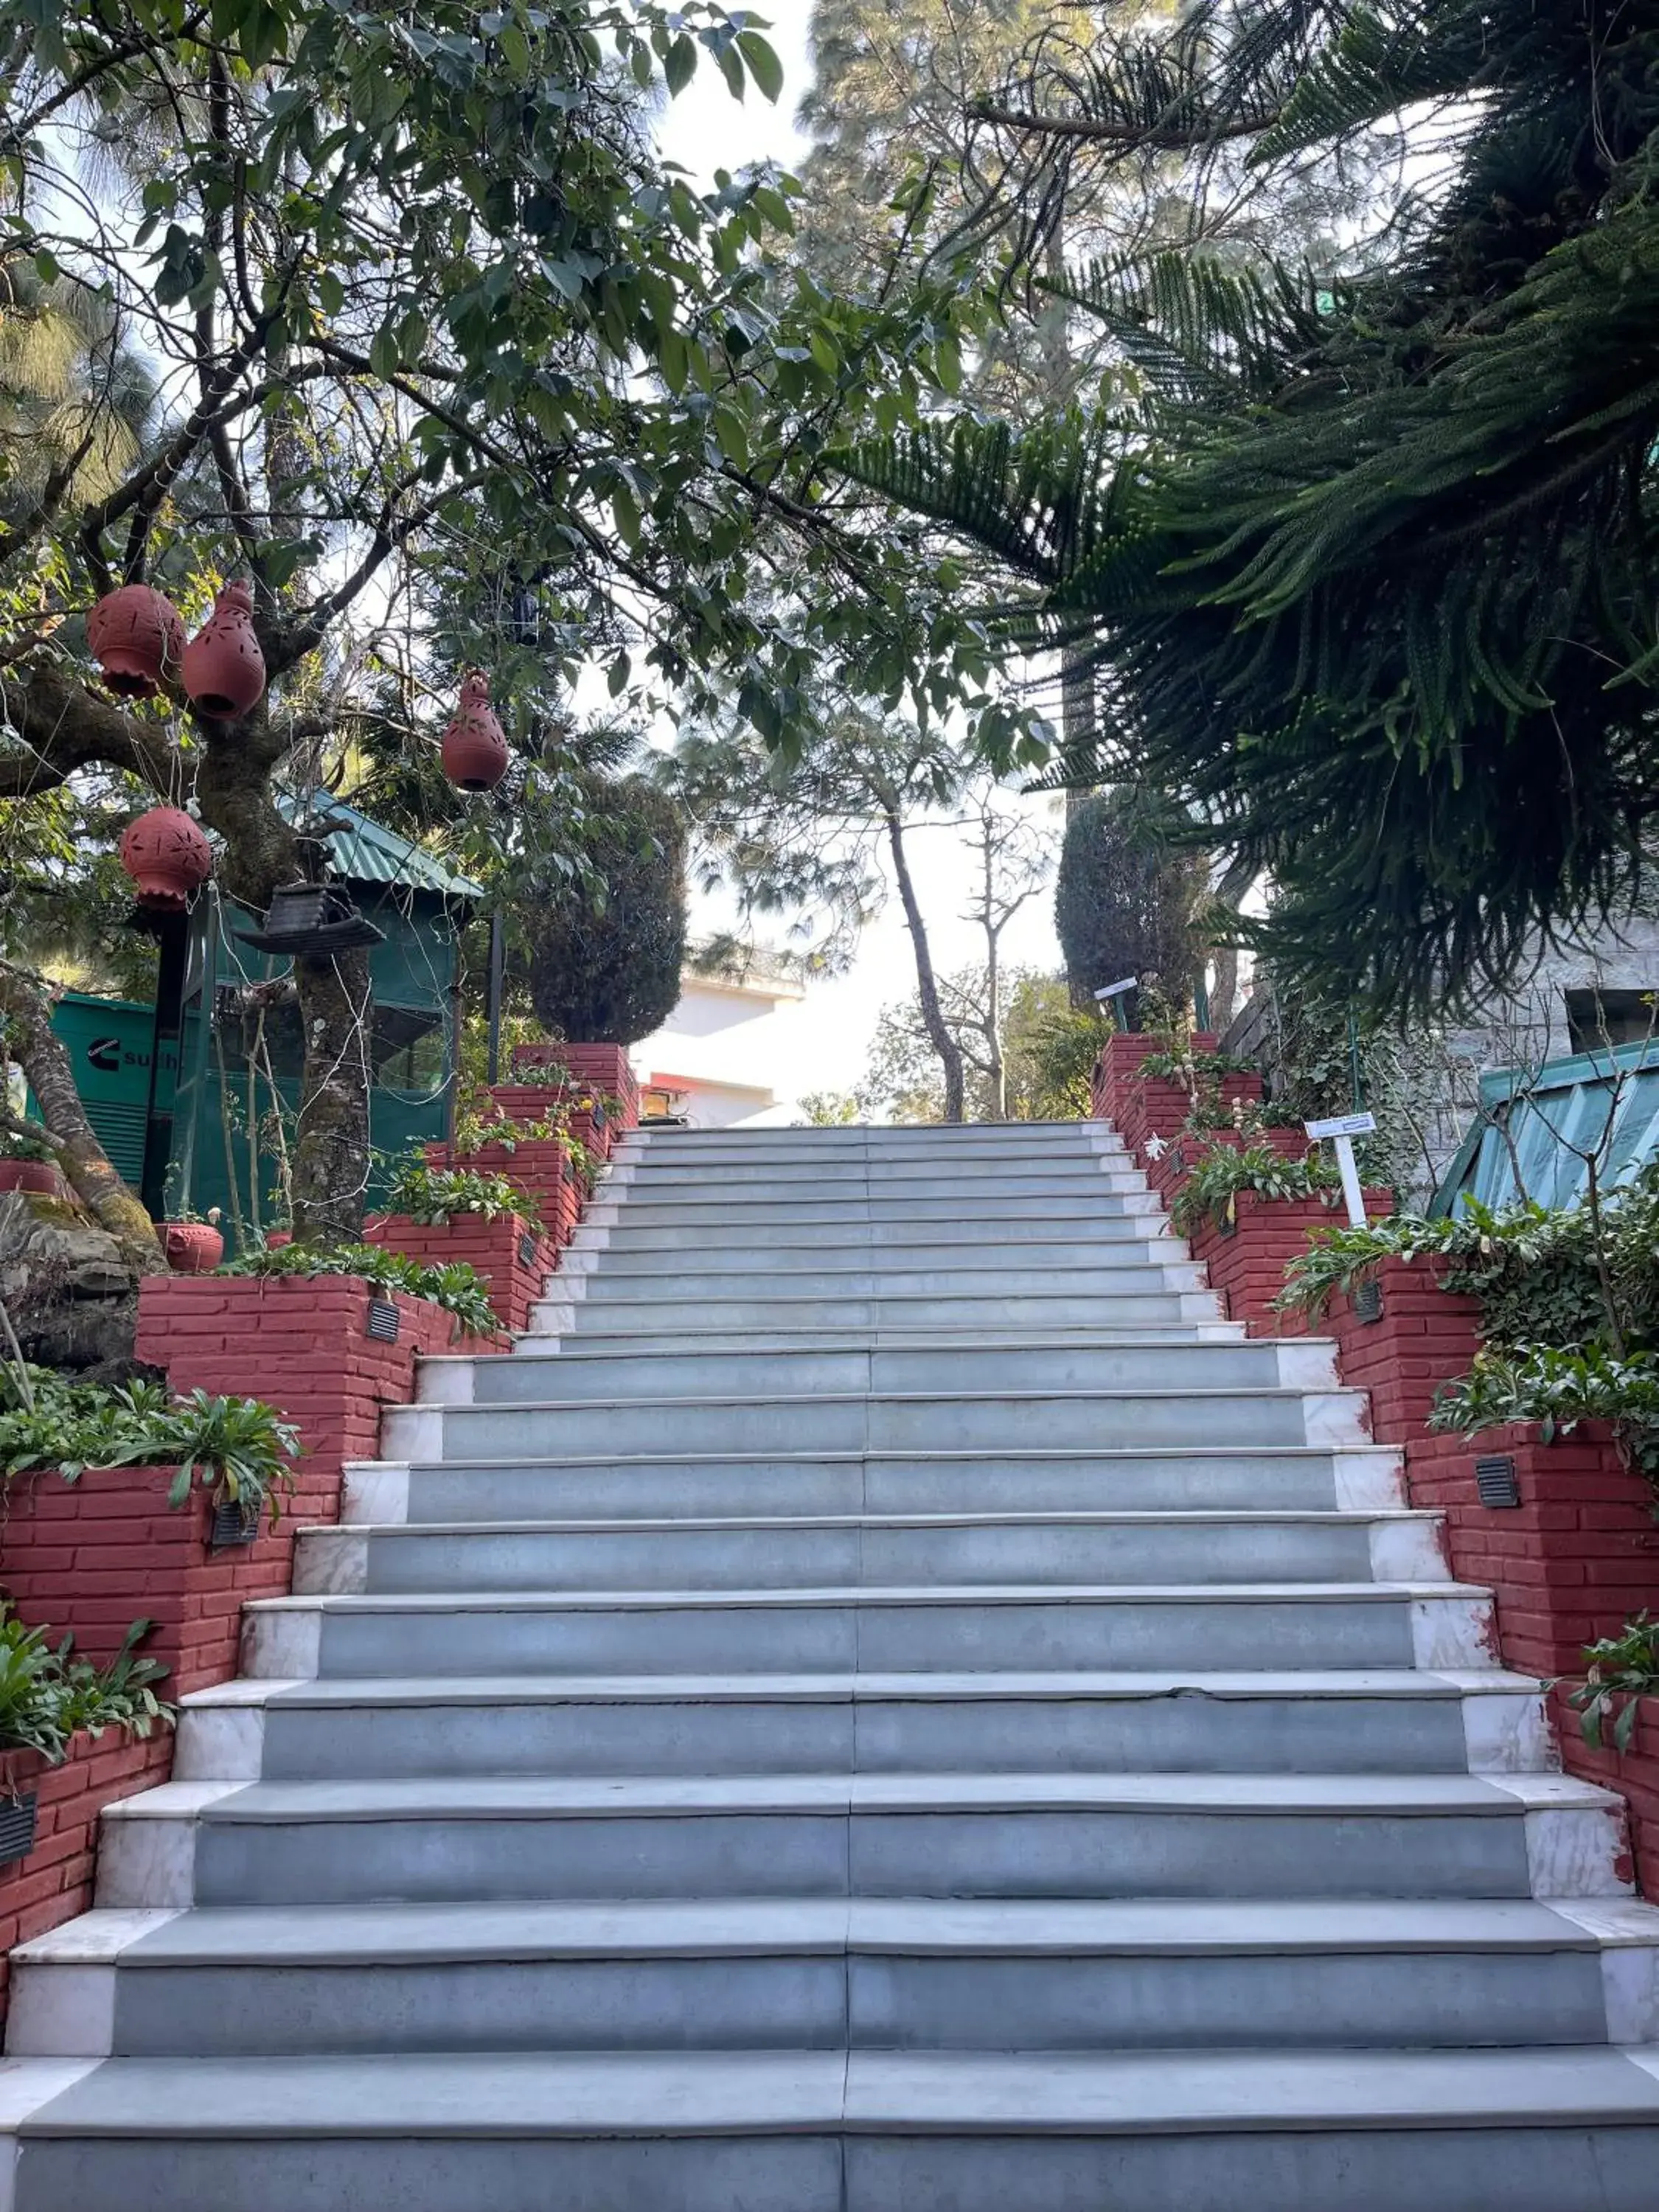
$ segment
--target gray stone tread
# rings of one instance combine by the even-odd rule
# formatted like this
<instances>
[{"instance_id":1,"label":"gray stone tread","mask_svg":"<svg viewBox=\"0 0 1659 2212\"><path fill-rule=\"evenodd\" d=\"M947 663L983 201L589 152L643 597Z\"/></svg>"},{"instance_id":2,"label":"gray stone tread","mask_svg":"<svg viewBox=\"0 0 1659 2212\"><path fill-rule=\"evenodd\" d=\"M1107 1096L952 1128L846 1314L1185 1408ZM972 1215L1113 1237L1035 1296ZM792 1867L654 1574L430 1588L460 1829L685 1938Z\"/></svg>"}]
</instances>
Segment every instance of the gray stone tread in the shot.
<instances>
[{"instance_id":1,"label":"gray stone tread","mask_svg":"<svg viewBox=\"0 0 1659 2212\"><path fill-rule=\"evenodd\" d=\"M1394 1462L1400 1457L1397 1449L1361 1437L1338 1443L1114 1445L1106 1442L1088 1448L1062 1447L850 1450L823 1449L798 1454L776 1451L591 1455L517 1454L473 1458L447 1454L441 1460L415 1459L408 1462L412 1471L424 1474L507 1468L541 1468L553 1475L562 1469L655 1469L665 1465L703 1469L837 1466L971 1466L988 1462L1090 1466L1172 1461L1184 1463L1245 1460L1270 1463L1285 1458L1298 1462L1358 1455ZM377 1465L372 1462L348 1462L348 1466Z\"/></svg>"},{"instance_id":2,"label":"gray stone tread","mask_svg":"<svg viewBox=\"0 0 1659 2212\"><path fill-rule=\"evenodd\" d=\"M1595 1936L1541 1903L1506 1900L994 1900L761 1898L556 1903L198 1908L181 1913L121 1951L121 1969L235 1963L316 1964L344 1969L392 1964L570 1958L830 1955L850 1950L906 1956L1173 1956L1596 1951Z\"/></svg>"},{"instance_id":3,"label":"gray stone tread","mask_svg":"<svg viewBox=\"0 0 1659 2212\"><path fill-rule=\"evenodd\" d=\"M706 2052L547 2056L496 2052L411 2057L110 2060L36 2112L21 2128L25 2140L74 2136L159 2139L675 2136L817 2132L1061 2135L1234 2132L1335 2128L1553 2127L1659 2124L1659 2077L1610 2048L1485 2051L1230 2051L1073 2056L1063 2053Z\"/></svg>"},{"instance_id":4,"label":"gray stone tread","mask_svg":"<svg viewBox=\"0 0 1659 2212\"><path fill-rule=\"evenodd\" d=\"M1432 1818L1449 1814L1514 1820L1523 1809L1516 1795L1470 1774L1341 1775L845 1773L824 1775L680 1777L500 1777L251 1784L204 1805L198 1817L209 1823L485 1820L721 1813L1123 1809L1254 1817L1328 1813ZM1600 1804L1604 1794L1590 1785L1561 1782L1554 1802Z\"/></svg>"},{"instance_id":5,"label":"gray stone tread","mask_svg":"<svg viewBox=\"0 0 1659 2212\"><path fill-rule=\"evenodd\" d=\"M1112 1510L1067 1510L915 1514L661 1516L617 1518L544 1516L532 1519L345 1524L351 1533L382 1539L538 1534L691 1533L747 1530L789 1531L819 1529L921 1529L1050 1527L1153 1527L1203 1525L1219 1528L1266 1525L1325 1527L1439 1521L1441 1514L1430 1509L1378 1506L1361 1508L1179 1508ZM340 1523L302 1525L301 1536L331 1536Z\"/></svg>"},{"instance_id":6,"label":"gray stone tread","mask_svg":"<svg viewBox=\"0 0 1659 2212\"><path fill-rule=\"evenodd\" d=\"M1480 1598L1485 1591L1448 1581L1433 1583L1134 1584L1131 1585L990 1584L903 1586L872 1585L727 1589L568 1590L296 1595L249 1601L248 1611L324 1609L330 1612L373 1613L565 1611L656 1611L697 1608L967 1607L1292 1602L1309 1604L1396 1603L1405 1598Z\"/></svg>"},{"instance_id":7,"label":"gray stone tread","mask_svg":"<svg viewBox=\"0 0 1659 2212\"><path fill-rule=\"evenodd\" d=\"M1303 1403L1310 1394L1305 1388L1263 1382L1220 1385L1129 1385L1025 1390L1006 1388L981 1391L948 1389L814 1392L812 1406L1035 1404L1103 1404L1157 1401L1230 1403L1243 1399ZM605 1399L517 1398L458 1405L434 1403L433 1408L450 1416L482 1413L492 1415L663 1412L679 1407L799 1407L802 1401L799 1392L739 1394L719 1389L707 1395ZM1313 1395L1358 1395L1334 1385L1320 1387ZM1236 1344L1215 1347L1224 1352L1237 1350Z\"/></svg>"},{"instance_id":8,"label":"gray stone tread","mask_svg":"<svg viewBox=\"0 0 1659 2212\"><path fill-rule=\"evenodd\" d=\"M1454 1677L1419 1669L1286 1672L1002 1672L890 1674L599 1675L331 1678L276 1684L264 1703L284 1708L376 1706L480 1706L581 1703L799 1703L984 1700L1153 1701L1185 1692L1224 1701L1260 1698L1446 1700L1473 1694L1536 1694L1539 1680L1494 1668L1480 1674ZM184 1700L185 1706L215 1704L211 1689Z\"/></svg>"}]
</instances>

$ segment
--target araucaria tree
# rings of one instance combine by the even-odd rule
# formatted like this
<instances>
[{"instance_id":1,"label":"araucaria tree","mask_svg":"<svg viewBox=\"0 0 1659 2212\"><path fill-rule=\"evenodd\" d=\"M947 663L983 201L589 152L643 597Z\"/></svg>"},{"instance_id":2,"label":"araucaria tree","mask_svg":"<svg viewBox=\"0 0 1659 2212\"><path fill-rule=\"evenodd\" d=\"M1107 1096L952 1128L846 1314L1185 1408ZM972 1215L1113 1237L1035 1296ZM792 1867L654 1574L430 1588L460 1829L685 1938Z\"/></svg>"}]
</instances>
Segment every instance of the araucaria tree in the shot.
<instances>
[{"instance_id":1,"label":"araucaria tree","mask_svg":"<svg viewBox=\"0 0 1659 2212\"><path fill-rule=\"evenodd\" d=\"M1132 773L1186 801L1211 842L1272 876L1278 895L1267 935L1283 966L1382 1006L1419 1006L1510 971L1537 927L1607 908L1644 867L1659 798L1654 685L1659 675L1659 21L1601 0L1202 0L1157 36L1103 30L1075 68L1037 69L979 103L984 128L1001 132L1006 192L1030 218L1018 234L1040 273L1044 198L1078 147L1096 161L1179 163L1191 244L1074 270L1064 288L1115 339L1141 383L1140 404L1023 437L967 421L854 457L857 474L994 550L1026 585L1022 618L1091 644L1104 666L1110 738L1067 765L1084 781ZM1274 190L1404 132L1416 155L1347 252L1320 266L1212 250L1205 210Z\"/></svg>"},{"instance_id":2,"label":"araucaria tree","mask_svg":"<svg viewBox=\"0 0 1659 2212\"><path fill-rule=\"evenodd\" d=\"M369 744L384 775L389 734L429 761L478 604L510 605L521 651L496 697L520 749L506 790L536 778L544 698L598 657L625 704L698 703L715 679L772 739L809 714L820 663L873 671L884 694L986 665L984 636L878 531L847 532L814 482L823 428L858 422L869 395L903 375L906 409L936 383L944 325L830 304L776 266L789 209L766 173L702 194L658 168L641 117L650 86L683 87L700 59L775 98L778 63L742 15L595 0L337 6L332 0L0 0L0 274L9 334L0 360L0 794L12 803L5 860L27 866L28 805L69 782L191 807L216 838L222 890L257 913L317 858L277 799L339 780ZM303 1237L350 1233L361 1218L368 1164L365 956L349 951L294 963L306 1058L293 1171L295 1229ZM247 585L267 687L240 712L191 708L172 667L153 702L121 702L100 684L80 620L112 587L144 580L165 588L192 629L230 578ZM52 319L76 331L74 408L34 406L15 340ZM32 988L14 957L7 991Z\"/></svg>"}]
</instances>

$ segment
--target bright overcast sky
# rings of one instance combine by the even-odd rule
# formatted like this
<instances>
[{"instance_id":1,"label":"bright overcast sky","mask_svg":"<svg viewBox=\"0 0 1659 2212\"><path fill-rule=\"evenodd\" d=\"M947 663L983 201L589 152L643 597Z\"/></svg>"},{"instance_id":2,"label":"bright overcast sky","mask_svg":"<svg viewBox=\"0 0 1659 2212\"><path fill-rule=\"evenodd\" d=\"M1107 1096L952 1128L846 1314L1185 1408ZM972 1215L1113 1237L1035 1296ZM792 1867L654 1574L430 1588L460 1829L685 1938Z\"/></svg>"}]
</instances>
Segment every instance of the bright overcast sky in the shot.
<instances>
[{"instance_id":1,"label":"bright overcast sky","mask_svg":"<svg viewBox=\"0 0 1659 2212\"><path fill-rule=\"evenodd\" d=\"M770 159L789 167L804 152L805 142L794 128L794 112L808 82L807 46L808 0L772 0L769 35L784 67L784 91L776 106L769 106L751 87L742 106L732 100L717 71L704 68L661 117L657 138L662 153L707 183L714 170ZM908 939L895 902L864 936L856 963L845 977L811 987L806 1006L788 1026L795 1039L787 1064L779 1064L770 1078L781 1099L793 1100L807 1091L851 1089L863 1072L869 1039L881 1006L915 987ZM937 964L943 971L968 965L981 957L982 939L975 927L960 918L969 896L968 855L955 830L938 825L921 830L914 837L914 869ZM1024 908L1007 930L1004 954L1010 964L1056 970L1061 963L1052 923L1052 899L1046 892ZM1025 801L1035 818L1060 830L1056 801ZM719 918L711 909L702 927Z\"/></svg>"}]
</instances>

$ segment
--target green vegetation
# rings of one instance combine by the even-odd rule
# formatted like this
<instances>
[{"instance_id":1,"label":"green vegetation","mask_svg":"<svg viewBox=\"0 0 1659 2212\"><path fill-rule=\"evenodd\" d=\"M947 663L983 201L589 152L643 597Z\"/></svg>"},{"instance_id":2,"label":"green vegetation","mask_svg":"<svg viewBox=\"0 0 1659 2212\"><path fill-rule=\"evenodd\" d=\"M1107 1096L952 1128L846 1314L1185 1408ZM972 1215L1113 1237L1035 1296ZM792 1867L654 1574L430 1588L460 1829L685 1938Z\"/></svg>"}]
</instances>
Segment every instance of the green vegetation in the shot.
<instances>
[{"instance_id":1,"label":"green vegetation","mask_svg":"<svg viewBox=\"0 0 1659 2212\"><path fill-rule=\"evenodd\" d=\"M180 1508L198 1485L216 1505L232 1503L256 1514L267 1509L275 1527L283 1497L293 1484L291 1463L301 1449L296 1429L262 1401L194 1391L177 1399L158 1383L137 1382L122 1388L69 1381L52 1370L0 1366L0 1469L7 1477L49 1468L73 1482L89 1468L146 1465L176 1468L168 1504Z\"/></svg>"},{"instance_id":2,"label":"green vegetation","mask_svg":"<svg viewBox=\"0 0 1659 2212\"><path fill-rule=\"evenodd\" d=\"M1613 1747L1622 1753L1631 1747L1639 1714L1638 1698L1659 1694L1659 1623L1644 1610L1626 1624L1620 1636L1601 1639L1583 1648L1589 1665L1585 1679L1567 1690L1567 1702L1579 1713L1582 1733L1592 1747L1602 1748L1610 1722Z\"/></svg>"},{"instance_id":3,"label":"green vegetation","mask_svg":"<svg viewBox=\"0 0 1659 2212\"><path fill-rule=\"evenodd\" d=\"M1268 1200L1304 1200L1339 1187L1338 1173L1316 1152L1303 1158L1286 1158L1261 1143L1240 1146L1216 1144L1200 1156L1170 1207L1172 1224L1181 1235L1189 1235L1207 1220L1220 1228L1230 1229L1237 1223L1237 1199L1241 1193L1253 1193Z\"/></svg>"},{"instance_id":4,"label":"green vegetation","mask_svg":"<svg viewBox=\"0 0 1659 2212\"><path fill-rule=\"evenodd\" d=\"M399 1253L373 1245L351 1243L321 1249L295 1243L278 1249L250 1252L218 1270L221 1274L264 1278L347 1276L365 1279L372 1288L387 1296L400 1291L433 1304L453 1315L465 1333L487 1336L498 1333L501 1324L491 1302L488 1284L470 1264L459 1261L428 1266Z\"/></svg>"},{"instance_id":5,"label":"green vegetation","mask_svg":"<svg viewBox=\"0 0 1659 2212\"><path fill-rule=\"evenodd\" d=\"M416 1158L401 1166L387 1193L386 1210L392 1214L407 1217L422 1225L442 1226L455 1214L475 1214L491 1220L513 1212L539 1223L540 1215L537 1201L504 1176L462 1169L435 1169Z\"/></svg>"},{"instance_id":6,"label":"green vegetation","mask_svg":"<svg viewBox=\"0 0 1659 2212\"><path fill-rule=\"evenodd\" d=\"M64 1762L72 1737L83 1732L95 1740L112 1727L137 1740L149 1737L156 1726L172 1726L174 1711L156 1697L155 1686L168 1671L159 1662L138 1656L137 1648L154 1625L146 1620L133 1623L116 1657L103 1668L73 1655L73 1638L67 1637L54 1650L44 1628L26 1626L0 1599L0 1753L21 1750L37 1753L51 1765Z\"/></svg>"}]
</instances>

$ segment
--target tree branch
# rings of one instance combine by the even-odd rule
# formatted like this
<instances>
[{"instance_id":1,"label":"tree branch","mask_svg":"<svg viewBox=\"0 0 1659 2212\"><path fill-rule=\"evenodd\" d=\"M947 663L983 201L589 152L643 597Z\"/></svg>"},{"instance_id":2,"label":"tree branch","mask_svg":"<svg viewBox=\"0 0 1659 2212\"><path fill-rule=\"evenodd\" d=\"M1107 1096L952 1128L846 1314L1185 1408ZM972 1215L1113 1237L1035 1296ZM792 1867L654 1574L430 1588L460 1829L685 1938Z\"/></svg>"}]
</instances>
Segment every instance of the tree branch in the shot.
<instances>
[{"instance_id":1,"label":"tree branch","mask_svg":"<svg viewBox=\"0 0 1659 2212\"><path fill-rule=\"evenodd\" d=\"M1051 117L998 106L988 100L973 104L969 111L973 119L1033 135L1085 140L1162 151L1195 151L1231 139L1257 135L1273 125L1283 111L1278 108L1228 124L1217 123L1202 129L1182 129L1165 125L1140 127L1084 117Z\"/></svg>"}]
</instances>

